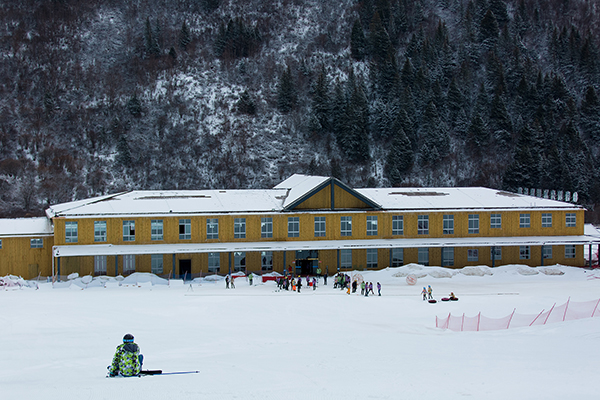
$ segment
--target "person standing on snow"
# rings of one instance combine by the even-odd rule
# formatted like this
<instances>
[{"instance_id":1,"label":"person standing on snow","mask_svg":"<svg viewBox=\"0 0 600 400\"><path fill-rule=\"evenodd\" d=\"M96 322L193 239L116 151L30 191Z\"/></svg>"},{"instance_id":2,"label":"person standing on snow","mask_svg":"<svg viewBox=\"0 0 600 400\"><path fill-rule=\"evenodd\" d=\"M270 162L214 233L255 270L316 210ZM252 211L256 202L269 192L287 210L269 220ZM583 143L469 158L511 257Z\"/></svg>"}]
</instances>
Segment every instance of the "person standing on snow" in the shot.
<instances>
[{"instance_id":1,"label":"person standing on snow","mask_svg":"<svg viewBox=\"0 0 600 400\"><path fill-rule=\"evenodd\" d=\"M427 301L427 290L424 286L423 289L421 293L423 297L424 302L426 299Z\"/></svg>"},{"instance_id":2,"label":"person standing on snow","mask_svg":"<svg viewBox=\"0 0 600 400\"><path fill-rule=\"evenodd\" d=\"M134 341L134 336L130 334L126 334L123 338L123 344L119 345L113 358L112 364L108 368L110 377L114 377L118 375L127 377L139 375L142 368L143 355L140 355L140 350L138 345Z\"/></svg>"},{"instance_id":3,"label":"person standing on snow","mask_svg":"<svg viewBox=\"0 0 600 400\"><path fill-rule=\"evenodd\" d=\"M226 285L226 289L229 289L229 279L230 281L229 276L228 274L225 279Z\"/></svg>"},{"instance_id":4,"label":"person standing on snow","mask_svg":"<svg viewBox=\"0 0 600 400\"><path fill-rule=\"evenodd\" d=\"M433 299L432 294L432 289L430 285L428 285L427 294L428 292L428 297L429 299Z\"/></svg>"},{"instance_id":5,"label":"person standing on snow","mask_svg":"<svg viewBox=\"0 0 600 400\"><path fill-rule=\"evenodd\" d=\"M381 284L378 282L377 281L378 296L381 296Z\"/></svg>"},{"instance_id":6,"label":"person standing on snow","mask_svg":"<svg viewBox=\"0 0 600 400\"><path fill-rule=\"evenodd\" d=\"M297 292L300 293L302 285L302 278L300 277L298 278L297 287Z\"/></svg>"},{"instance_id":7,"label":"person standing on snow","mask_svg":"<svg viewBox=\"0 0 600 400\"><path fill-rule=\"evenodd\" d=\"M365 285L366 285L364 281L362 282L361 283L361 295L364 295L365 293Z\"/></svg>"},{"instance_id":8,"label":"person standing on snow","mask_svg":"<svg viewBox=\"0 0 600 400\"><path fill-rule=\"evenodd\" d=\"M235 287L234 282L234 278L232 275L230 278L230 286L233 290Z\"/></svg>"}]
</instances>

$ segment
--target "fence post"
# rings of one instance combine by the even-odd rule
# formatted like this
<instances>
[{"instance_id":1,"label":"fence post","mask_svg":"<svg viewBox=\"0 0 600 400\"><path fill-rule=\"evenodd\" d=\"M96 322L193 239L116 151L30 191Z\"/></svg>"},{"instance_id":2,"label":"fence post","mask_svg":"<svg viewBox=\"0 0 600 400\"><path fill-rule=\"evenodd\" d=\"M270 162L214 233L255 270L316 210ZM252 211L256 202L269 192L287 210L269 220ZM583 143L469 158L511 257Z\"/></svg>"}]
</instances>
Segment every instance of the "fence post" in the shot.
<instances>
[{"instance_id":1,"label":"fence post","mask_svg":"<svg viewBox=\"0 0 600 400\"><path fill-rule=\"evenodd\" d=\"M535 321L539 318L544 311L544 309L543 309L530 324L529 326L532 326Z\"/></svg>"},{"instance_id":2,"label":"fence post","mask_svg":"<svg viewBox=\"0 0 600 400\"><path fill-rule=\"evenodd\" d=\"M544 322L544 326L545 325L554 308L556 304L555 302L548 314Z\"/></svg>"},{"instance_id":3,"label":"fence post","mask_svg":"<svg viewBox=\"0 0 600 400\"><path fill-rule=\"evenodd\" d=\"M480 322L481 312L479 312L478 317L477 327L477 331L479 331L480 327Z\"/></svg>"},{"instance_id":4,"label":"fence post","mask_svg":"<svg viewBox=\"0 0 600 400\"><path fill-rule=\"evenodd\" d=\"M465 314L463 313L461 325L461 331L463 331L464 327L464 322Z\"/></svg>"},{"instance_id":5,"label":"fence post","mask_svg":"<svg viewBox=\"0 0 600 400\"><path fill-rule=\"evenodd\" d=\"M565 311L563 317L563 323L566 319L566 316L570 300L570 295L566 304Z\"/></svg>"},{"instance_id":6,"label":"fence post","mask_svg":"<svg viewBox=\"0 0 600 400\"><path fill-rule=\"evenodd\" d=\"M591 315L591 317L593 317L596 310L600 302L600 298L597 303Z\"/></svg>"},{"instance_id":7,"label":"fence post","mask_svg":"<svg viewBox=\"0 0 600 400\"><path fill-rule=\"evenodd\" d=\"M508 330L513 317L516 310L516 308L515 308L512 313L510 317L507 325L507 328Z\"/></svg>"}]
</instances>

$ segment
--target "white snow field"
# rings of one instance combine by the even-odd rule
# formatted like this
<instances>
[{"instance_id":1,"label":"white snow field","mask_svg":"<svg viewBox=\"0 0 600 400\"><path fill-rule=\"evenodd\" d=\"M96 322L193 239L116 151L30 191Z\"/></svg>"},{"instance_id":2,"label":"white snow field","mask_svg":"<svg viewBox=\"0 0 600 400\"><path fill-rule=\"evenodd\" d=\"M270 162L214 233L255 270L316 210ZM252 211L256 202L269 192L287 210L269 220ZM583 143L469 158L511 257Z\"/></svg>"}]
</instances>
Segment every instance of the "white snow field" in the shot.
<instances>
[{"instance_id":1,"label":"white snow field","mask_svg":"<svg viewBox=\"0 0 600 400\"><path fill-rule=\"evenodd\" d=\"M313 291L305 286L301 292L277 292L274 282L250 286L244 277L236 280L236 289L225 290L224 281L184 284L180 281L153 285L143 273L119 283L112 279L96 286L86 277L53 288L51 283L39 284L39 289L15 286L0 290L0 337L3 341L0 356L0 399L6 399L438 399L536 399L597 398L600 351L600 318L587 318L538 326L479 332L457 332L435 328L435 317L454 315L504 317L512 313L535 314L567 301L580 302L600 299L600 271L558 266L533 269L517 265L494 268L476 267L462 271L412 265L362 273L366 281L382 282L382 296L362 296L333 289L333 278ZM200 370L198 374L106 379L106 368L125 332L133 334L145 357L144 368L168 371ZM421 300L420 289L431 284L437 300L453 291L460 301L430 304ZM411 272L419 277L416 286L408 286L405 276Z\"/></svg>"}]
</instances>

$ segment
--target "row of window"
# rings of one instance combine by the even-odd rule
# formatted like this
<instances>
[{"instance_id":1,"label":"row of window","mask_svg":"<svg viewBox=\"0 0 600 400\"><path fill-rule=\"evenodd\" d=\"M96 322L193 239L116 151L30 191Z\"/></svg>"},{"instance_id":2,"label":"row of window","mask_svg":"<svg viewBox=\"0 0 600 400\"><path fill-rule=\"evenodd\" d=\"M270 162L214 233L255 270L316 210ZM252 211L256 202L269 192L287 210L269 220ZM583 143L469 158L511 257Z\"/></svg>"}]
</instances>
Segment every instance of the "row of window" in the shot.
<instances>
[{"instance_id":1,"label":"row of window","mask_svg":"<svg viewBox=\"0 0 600 400\"><path fill-rule=\"evenodd\" d=\"M352 249L340 249L340 269L353 269ZM391 267L398 267L404 265L404 248L392 248L391 253ZM234 271L246 271L246 252L234 252L233 267ZM94 270L96 275L107 274L107 256L94 256ZM208 253L208 273L216 273L220 271L220 253ZM264 272L273 270L273 252L264 250L261 254L261 268ZM163 255L151 255L151 272L158 275L163 274ZM378 265L378 249L367 249L366 265L367 269L376 269ZM454 266L454 247L443 247L442 252L442 266ZM135 272L135 255L123 255L123 274ZM429 265L429 248L418 248L418 263L425 266ZM502 247L490 248L490 260L500 261L502 257ZM479 249L467 249L467 261L474 262L479 261ZM564 245L565 258L576 258L576 245ZM531 254L530 246L519 246L520 259L530 259ZM543 246L543 259L552 259L552 246Z\"/></svg>"},{"instance_id":2,"label":"row of window","mask_svg":"<svg viewBox=\"0 0 600 400\"><path fill-rule=\"evenodd\" d=\"M78 243L78 221L66 221L65 226L65 243ZM94 221L94 242L107 242L107 226L106 221ZM164 236L163 219L151 220L151 241L162 241ZM207 218L206 224L207 239L219 239L219 218ZM179 240L191 240L191 219L179 219ZM123 241L135 241L135 220L124 220L123 225ZM246 238L246 218L234 218L234 238L239 239ZM261 238L273 238L273 221L271 217L262 217L261 222ZM300 236L300 217L288 217L288 237L292 238ZM314 237L326 237L326 217L314 217ZM366 216L366 236L378 236L378 216ZM417 235L429 235L429 215L424 214L417 217ZM341 216L340 221L340 236L352 236L352 216ZM478 234L480 227L479 214L468 214L468 234ZM392 216L392 235L404 235L403 215ZM443 215L443 234L454 234L454 214ZM490 229L502 229L502 214L491 214L490 221ZM529 228L531 224L531 217L529 213L520 213L519 228ZM565 221L566 227L576 227L576 213L566 213ZM552 213L542 213L542 227L552 227Z\"/></svg>"},{"instance_id":3,"label":"row of window","mask_svg":"<svg viewBox=\"0 0 600 400\"><path fill-rule=\"evenodd\" d=\"M94 271L96 275L105 275L107 272L107 256L94 256ZM216 273L220 271L220 257L221 253L208 253L208 273ZM233 265L234 271L246 271L246 252L234 252ZM158 275L163 274L164 268L162 253L157 255L151 255L151 272ZM273 251L265 251L261 253L261 269L264 271L273 271ZM123 273L127 274L135 272L135 255L123 255Z\"/></svg>"}]
</instances>

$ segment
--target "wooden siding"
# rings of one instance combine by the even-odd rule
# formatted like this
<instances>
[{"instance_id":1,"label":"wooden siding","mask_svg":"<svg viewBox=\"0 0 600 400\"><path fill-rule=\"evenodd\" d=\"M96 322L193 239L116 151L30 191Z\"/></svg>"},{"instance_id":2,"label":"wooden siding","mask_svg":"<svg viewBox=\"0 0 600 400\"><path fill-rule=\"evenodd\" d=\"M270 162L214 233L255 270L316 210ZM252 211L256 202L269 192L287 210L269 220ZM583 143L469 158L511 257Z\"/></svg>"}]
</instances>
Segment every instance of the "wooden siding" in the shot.
<instances>
[{"instance_id":1,"label":"wooden siding","mask_svg":"<svg viewBox=\"0 0 600 400\"><path fill-rule=\"evenodd\" d=\"M11 274L23 277L25 279L34 279L39 275L44 277L51 276L51 272L53 236L30 236L28 237L2 237L2 247L0 250L0 276L4 276ZM39 239L40 237L43 241L43 248L31 248L31 239Z\"/></svg>"}]
</instances>

